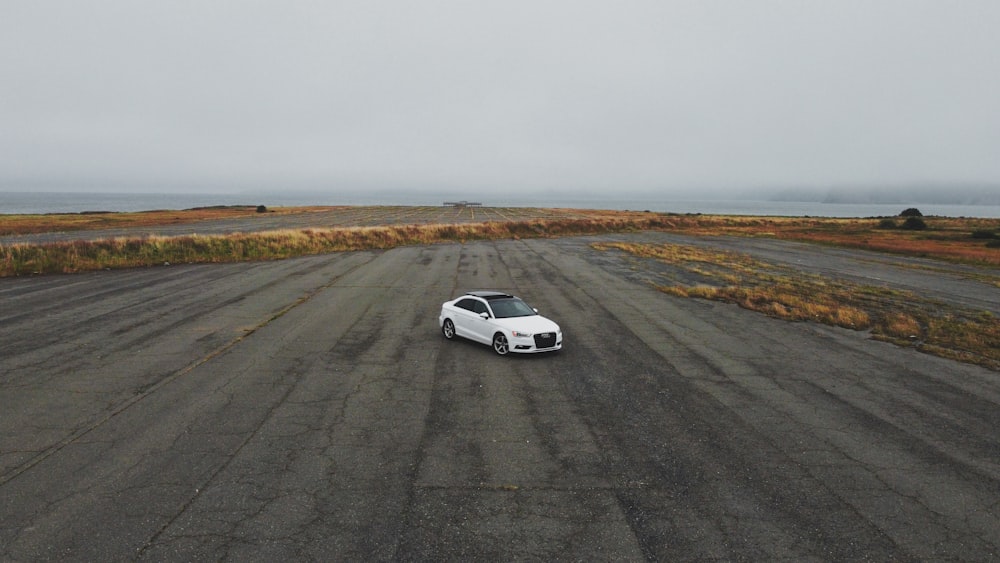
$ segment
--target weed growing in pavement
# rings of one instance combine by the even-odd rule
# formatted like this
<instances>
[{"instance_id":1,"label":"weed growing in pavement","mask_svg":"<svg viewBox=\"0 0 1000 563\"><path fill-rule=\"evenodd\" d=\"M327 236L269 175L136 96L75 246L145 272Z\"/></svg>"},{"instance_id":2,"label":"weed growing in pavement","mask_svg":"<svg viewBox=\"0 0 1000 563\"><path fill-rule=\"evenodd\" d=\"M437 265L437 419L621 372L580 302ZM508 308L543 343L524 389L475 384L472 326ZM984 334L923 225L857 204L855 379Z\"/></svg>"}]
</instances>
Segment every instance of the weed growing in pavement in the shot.
<instances>
[{"instance_id":1,"label":"weed growing in pavement","mask_svg":"<svg viewBox=\"0 0 1000 563\"><path fill-rule=\"evenodd\" d=\"M741 307L790 321L810 321L857 330L869 330L873 338L902 345L915 345L922 351L1000 370L1000 320L987 312L965 310L922 298L911 292L861 284L799 271L758 261L745 254L674 244L596 243L592 247L601 250L618 249L637 256L660 260L695 277L699 283L663 285L656 288L667 294L681 297L698 298L734 303Z\"/></svg>"}]
</instances>

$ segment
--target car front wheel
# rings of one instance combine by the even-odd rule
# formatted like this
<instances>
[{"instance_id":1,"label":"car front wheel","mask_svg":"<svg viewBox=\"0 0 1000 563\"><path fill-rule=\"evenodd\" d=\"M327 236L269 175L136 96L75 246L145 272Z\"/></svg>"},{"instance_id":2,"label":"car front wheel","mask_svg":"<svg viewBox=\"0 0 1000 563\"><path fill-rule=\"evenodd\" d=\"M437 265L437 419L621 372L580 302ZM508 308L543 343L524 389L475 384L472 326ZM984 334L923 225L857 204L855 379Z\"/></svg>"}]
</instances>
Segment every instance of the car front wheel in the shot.
<instances>
[{"instance_id":1,"label":"car front wheel","mask_svg":"<svg viewBox=\"0 0 1000 563\"><path fill-rule=\"evenodd\" d=\"M446 338L450 340L455 337L455 327L453 323L450 319L446 319L442 326L442 330L443 334Z\"/></svg>"},{"instance_id":2,"label":"car front wheel","mask_svg":"<svg viewBox=\"0 0 1000 563\"><path fill-rule=\"evenodd\" d=\"M509 344L505 336L501 333L497 333L493 339L493 347L496 353L500 355L504 355L508 354L509 350Z\"/></svg>"}]
</instances>

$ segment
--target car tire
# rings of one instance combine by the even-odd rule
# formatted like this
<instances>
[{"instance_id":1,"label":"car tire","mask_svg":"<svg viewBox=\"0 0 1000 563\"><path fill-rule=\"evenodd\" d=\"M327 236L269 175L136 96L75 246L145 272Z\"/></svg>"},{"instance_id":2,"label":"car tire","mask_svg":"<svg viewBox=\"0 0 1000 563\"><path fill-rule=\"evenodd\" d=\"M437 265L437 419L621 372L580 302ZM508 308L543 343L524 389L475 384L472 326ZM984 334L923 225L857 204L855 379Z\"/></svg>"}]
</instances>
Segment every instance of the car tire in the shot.
<instances>
[{"instance_id":1,"label":"car tire","mask_svg":"<svg viewBox=\"0 0 1000 563\"><path fill-rule=\"evenodd\" d=\"M442 325L442 332L445 338L449 340L453 339L456 335L454 323L449 319L445 319L444 323Z\"/></svg>"},{"instance_id":2,"label":"car tire","mask_svg":"<svg viewBox=\"0 0 1000 563\"><path fill-rule=\"evenodd\" d=\"M493 338L493 348L495 352L499 355L503 356L508 354L510 350L508 341L504 334L500 333L496 333Z\"/></svg>"}]
</instances>

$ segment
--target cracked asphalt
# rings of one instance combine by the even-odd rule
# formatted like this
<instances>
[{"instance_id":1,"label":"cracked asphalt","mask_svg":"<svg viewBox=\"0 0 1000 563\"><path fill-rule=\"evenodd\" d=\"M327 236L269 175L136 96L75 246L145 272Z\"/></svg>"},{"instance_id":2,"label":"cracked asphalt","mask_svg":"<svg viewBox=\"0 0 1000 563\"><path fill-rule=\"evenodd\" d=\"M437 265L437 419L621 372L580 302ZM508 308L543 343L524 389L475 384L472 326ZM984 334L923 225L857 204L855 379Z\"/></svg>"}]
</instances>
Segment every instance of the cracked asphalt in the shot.
<instances>
[{"instance_id":1,"label":"cracked asphalt","mask_svg":"<svg viewBox=\"0 0 1000 563\"><path fill-rule=\"evenodd\" d=\"M656 267L619 253L594 251L588 244L600 240L660 240L664 234L645 234L420 246L255 263L175 266L0 281L0 561L551 560L997 560L1000 547L1000 374L868 339L866 334L808 323L787 323L721 303L675 298L655 291L648 282ZM436 325L440 303L467 289L512 290L564 327L565 349L554 356L497 357L487 345L445 341ZM997 290L977 281L920 271L866 254L771 241L754 251L810 269L831 267L910 287L936 275L935 291L997 308Z\"/></svg>"}]
</instances>

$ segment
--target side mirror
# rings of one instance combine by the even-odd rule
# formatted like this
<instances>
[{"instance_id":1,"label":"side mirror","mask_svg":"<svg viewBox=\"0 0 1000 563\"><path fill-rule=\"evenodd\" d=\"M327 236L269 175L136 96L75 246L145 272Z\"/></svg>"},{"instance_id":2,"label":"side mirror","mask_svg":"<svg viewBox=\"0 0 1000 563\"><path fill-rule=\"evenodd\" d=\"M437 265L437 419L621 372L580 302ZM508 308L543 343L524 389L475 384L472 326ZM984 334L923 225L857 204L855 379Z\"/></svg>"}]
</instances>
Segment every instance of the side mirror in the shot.
<instances>
[{"instance_id":1,"label":"side mirror","mask_svg":"<svg viewBox=\"0 0 1000 563\"><path fill-rule=\"evenodd\" d=\"M485 312L483 312L479 314L480 317L486 320L488 320L490 317L489 313Z\"/></svg>"},{"instance_id":2,"label":"side mirror","mask_svg":"<svg viewBox=\"0 0 1000 563\"><path fill-rule=\"evenodd\" d=\"M539 312L537 308L533 308L533 310L537 315Z\"/></svg>"}]
</instances>

